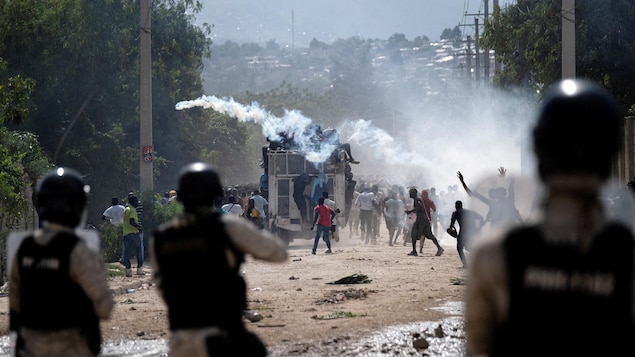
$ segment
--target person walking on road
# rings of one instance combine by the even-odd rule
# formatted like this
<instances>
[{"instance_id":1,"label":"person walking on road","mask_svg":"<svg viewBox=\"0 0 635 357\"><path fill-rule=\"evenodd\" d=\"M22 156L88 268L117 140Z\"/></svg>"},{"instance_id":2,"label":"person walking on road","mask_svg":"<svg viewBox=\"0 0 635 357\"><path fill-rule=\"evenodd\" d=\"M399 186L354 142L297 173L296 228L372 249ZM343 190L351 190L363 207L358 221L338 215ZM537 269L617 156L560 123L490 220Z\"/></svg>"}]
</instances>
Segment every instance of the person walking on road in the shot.
<instances>
[{"instance_id":1,"label":"person walking on road","mask_svg":"<svg viewBox=\"0 0 635 357\"><path fill-rule=\"evenodd\" d=\"M457 239L457 249L462 265L463 269L467 268L467 261L465 257L464 250L469 250L471 246L473 237L477 234L485 223L485 221L483 217L475 211L464 209L462 201L458 200L455 203L455 211L452 213L449 227L451 232L454 231L457 235L450 234ZM458 223L459 227L458 233L456 232L455 223Z\"/></svg>"},{"instance_id":2,"label":"person walking on road","mask_svg":"<svg viewBox=\"0 0 635 357\"><path fill-rule=\"evenodd\" d=\"M431 230L431 225L427 215L426 215L424 203L420 197L418 197L418 193L416 188L411 188L409 191L409 195L413 200L413 209L404 211L407 214L416 213L416 219L411 229L411 237L413 250L407 255L417 256L416 244L418 240L427 238L433 241L433 242L437 248L436 256L441 256L445 250L440 245L437 239L433 234Z\"/></svg>"},{"instance_id":3,"label":"person walking on road","mask_svg":"<svg viewBox=\"0 0 635 357\"><path fill-rule=\"evenodd\" d=\"M142 247L142 243L140 235L142 228L137 216L136 205L138 201L137 196L131 196L129 199L129 205L125 208L123 224L123 255L122 262L126 270L126 277L132 277L131 262L130 258L133 250L134 250L137 261L137 275L144 275L143 266L144 260L144 256Z\"/></svg>"},{"instance_id":4,"label":"person walking on road","mask_svg":"<svg viewBox=\"0 0 635 357\"><path fill-rule=\"evenodd\" d=\"M317 223L317 225L312 252L315 256L321 235L327 247L326 254L332 253L330 241L329 236L331 229L331 221L335 214L332 209L324 204L324 197L318 197L318 205L314 209L314 218L313 223L310 229L312 231L315 227Z\"/></svg>"}]
</instances>

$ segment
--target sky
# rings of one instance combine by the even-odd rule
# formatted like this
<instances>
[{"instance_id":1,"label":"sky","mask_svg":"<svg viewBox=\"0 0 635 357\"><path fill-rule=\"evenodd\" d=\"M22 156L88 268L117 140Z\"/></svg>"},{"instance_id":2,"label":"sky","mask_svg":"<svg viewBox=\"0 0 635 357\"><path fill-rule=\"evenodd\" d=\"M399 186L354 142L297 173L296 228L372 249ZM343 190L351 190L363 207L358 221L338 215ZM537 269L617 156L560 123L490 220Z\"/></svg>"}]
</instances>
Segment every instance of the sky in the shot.
<instances>
[{"instance_id":1,"label":"sky","mask_svg":"<svg viewBox=\"0 0 635 357\"><path fill-rule=\"evenodd\" d=\"M278 0L274 1L254 0L216 0L204 2L203 10L196 16L198 24L205 22L214 26L212 30L212 39L219 45L228 40L241 43L246 42L265 43L274 39L278 44L299 47L307 47L313 37L322 42L330 43L336 39L345 39L356 36L366 39L387 39L395 33L403 33L409 41L418 36L426 36L434 41L438 40L443 30L459 25L466 35L473 35L475 15L484 13L484 0L478 0L294 0ZM498 0L501 7L513 2L513 0ZM488 0L491 15L494 0Z\"/></svg>"}]
</instances>

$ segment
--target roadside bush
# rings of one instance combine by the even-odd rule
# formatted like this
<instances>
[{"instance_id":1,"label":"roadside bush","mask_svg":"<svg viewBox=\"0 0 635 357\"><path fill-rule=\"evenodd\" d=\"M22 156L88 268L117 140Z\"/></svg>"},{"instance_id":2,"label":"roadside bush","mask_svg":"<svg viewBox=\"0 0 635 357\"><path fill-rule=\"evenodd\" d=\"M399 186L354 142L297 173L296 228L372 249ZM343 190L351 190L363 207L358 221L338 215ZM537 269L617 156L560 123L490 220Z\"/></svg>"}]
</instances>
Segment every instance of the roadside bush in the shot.
<instances>
[{"instance_id":1,"label":"roadside bush","mask_svg":"<svg viewBox=\"0 0 635 357\"><path fill-rule=\"evenodd\" d=\"M123 244L123 225L113 225L107 222L101 224L98 228L101 237L102 255L105 263L118 262L121 255Z\"/></svg>"}]
</instances>

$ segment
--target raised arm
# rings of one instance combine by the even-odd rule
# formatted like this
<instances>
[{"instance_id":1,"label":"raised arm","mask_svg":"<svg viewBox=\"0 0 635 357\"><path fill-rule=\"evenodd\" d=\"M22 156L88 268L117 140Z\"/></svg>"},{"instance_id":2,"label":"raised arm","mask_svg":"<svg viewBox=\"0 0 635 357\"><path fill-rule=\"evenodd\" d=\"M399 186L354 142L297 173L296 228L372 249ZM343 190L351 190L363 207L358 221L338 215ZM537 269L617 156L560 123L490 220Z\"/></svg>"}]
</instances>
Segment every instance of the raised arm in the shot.
<instances>
[{"instance_id":1,"label":"raised arm","mask_svg":"<svg viewBox=\"0 0 635 357\"><path fill-rule=\"evenodd\" d=\"M465 184L464 178L460 171L457 172L457 177L458 177L463 187L467 194L471 197L475 197L480 200L484 203L488 205L489 205L491 201L486 197L482 195L477 192L470 190L466 183Z\"/></svg>"}]
</instances>

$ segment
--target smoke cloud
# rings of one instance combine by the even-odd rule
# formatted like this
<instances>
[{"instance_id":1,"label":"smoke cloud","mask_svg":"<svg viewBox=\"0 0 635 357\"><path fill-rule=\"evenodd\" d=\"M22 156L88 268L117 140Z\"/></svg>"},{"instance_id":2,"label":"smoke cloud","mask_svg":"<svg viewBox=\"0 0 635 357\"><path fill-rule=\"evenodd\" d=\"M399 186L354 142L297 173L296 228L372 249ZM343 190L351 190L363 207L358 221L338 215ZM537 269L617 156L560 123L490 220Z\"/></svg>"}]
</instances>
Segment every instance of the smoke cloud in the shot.
<instances>
[{"instance_id":1,"label":"smoke cloud","mask_svg":"<svg viewBox=\"0 0 635 357\"><path fill-rule=\"evenodd\" d=\"M350 143L354 159L360 160L361 164L353 166L355 177L373 179L386 178L389 182L406 186L435 187L440 191L458 183L456 172L461 171L469 183L475 183L485 177L498 175L498 167L505 167L509 175L527 173L533 170L533 158L526 140L529 126L533 120L535 102L522 95L481 88L462 93L460 89L453 89L452 97L437 95L426 101L404 96L392 103L397 113L394 118L344 119L336 127L342 143ZM276 117L255 102L247 105L239 103L228 97L204 96L197 99L179 102L175 107L180 110L196 107L208 108L235 118L242 122L253 122L260 125L263 136L274 141L281 140L280 133L291 135L308 160L315 163L325 162L337 146L330 144L316 145L314 121L297 110L286 110L283 116Z\"/></svg>"}]
</instances>

